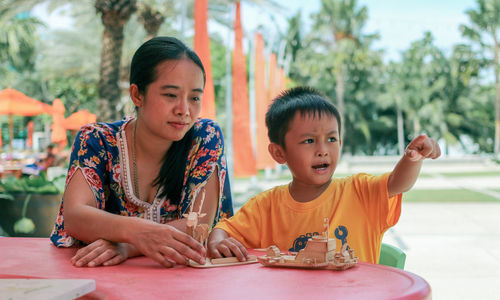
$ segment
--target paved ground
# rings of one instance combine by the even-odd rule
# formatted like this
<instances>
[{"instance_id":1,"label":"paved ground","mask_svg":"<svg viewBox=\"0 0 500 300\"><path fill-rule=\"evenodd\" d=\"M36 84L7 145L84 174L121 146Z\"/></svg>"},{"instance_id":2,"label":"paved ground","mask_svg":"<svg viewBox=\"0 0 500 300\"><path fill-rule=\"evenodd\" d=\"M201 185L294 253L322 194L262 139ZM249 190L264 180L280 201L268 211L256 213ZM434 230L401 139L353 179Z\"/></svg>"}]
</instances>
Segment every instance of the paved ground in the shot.
<instances>
[{"instance_id":1,"label":"paved ground","mask_svg":"<svg viewBox=\"0 0 500 300\"><path fill-rule=\"evenodd\" d=\"M405 269L419 275L429 282L432 288L433 299L500 299L500 192L500 176L443 177L442 173L465 172L500 172L500 166L491 164L480 158L432 161L424 164L422 172L430 175L418 179L413 189L445 189L464 188L484 193L497 198L499 203L403 203L402 214L398 223L385 234L383 241L397 246L404 250L407 255ZM385 158L379 160L368 158L341 162L336 172L341 173L353 173L363 171L370 173L390 171L397 160ZM256 193L279 184L286 184L288 180L269 180L259 182L250 180L245 181L235 180L232 187L235 194L235 206L238 207Z\"/></svg>"},{"instance_id":2,"label":"paved ground","mask_svg":"<svg viewBox=\"0 0 500 300\"><path fill-rule=\"evenodd\" d=\"M403 248L407 256L405 269L421 276L429 282L432 288L433 299L500 299L500 228L499 224L500 216L500 203L461 204L447 203L404 203L401 216L397 225L387 232L383 241Z\"/></svg>"}]
</instances>

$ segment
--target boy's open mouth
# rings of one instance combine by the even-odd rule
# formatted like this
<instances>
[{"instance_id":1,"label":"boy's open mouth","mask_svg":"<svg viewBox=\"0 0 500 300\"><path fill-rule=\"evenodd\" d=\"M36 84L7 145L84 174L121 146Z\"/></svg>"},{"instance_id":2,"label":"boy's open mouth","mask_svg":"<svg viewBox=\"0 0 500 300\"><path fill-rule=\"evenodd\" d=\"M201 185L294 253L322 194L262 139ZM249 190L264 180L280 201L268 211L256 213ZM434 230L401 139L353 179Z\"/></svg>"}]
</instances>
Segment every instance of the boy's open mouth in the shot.
<instances>
[{"instance_id":1,"label":"boy's open mouth","mask_svg":"<svg viewBox=\"0 0 500 300\"><path fill-rule=\"evenodd\" d=\"M320 164L312 166L313 169L325 169L330 165L326 163L322 164Z\"/></svg>"}]
</instances>

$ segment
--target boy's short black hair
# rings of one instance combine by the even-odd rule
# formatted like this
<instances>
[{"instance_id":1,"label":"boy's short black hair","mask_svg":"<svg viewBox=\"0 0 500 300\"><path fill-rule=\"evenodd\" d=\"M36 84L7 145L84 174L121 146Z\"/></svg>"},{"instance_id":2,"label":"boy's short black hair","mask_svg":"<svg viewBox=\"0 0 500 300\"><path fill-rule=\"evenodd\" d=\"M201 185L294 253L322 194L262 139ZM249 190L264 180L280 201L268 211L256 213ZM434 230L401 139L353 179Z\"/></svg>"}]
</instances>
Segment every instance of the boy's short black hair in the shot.
<instances>
[{"instance_id":1,"label":"boy's short black hair","mask_svg":"<svg viewBox=\"0 0 500 300\"><path fill-rule=\"evenodd\" d=\"M285 148L285 142L284 144L285 135L288 131L290 122L294 117L297 111L303 115L308 114L320 116L324 114L336 117L340 136L341 130L341 117L339 112L336 107L332 104L328 97L312 87L302 86L283 91L279 96L274 99L266 114L266 125L268 129L268 136L271 142L279 145Z\"/></svg>"}]
</instances>

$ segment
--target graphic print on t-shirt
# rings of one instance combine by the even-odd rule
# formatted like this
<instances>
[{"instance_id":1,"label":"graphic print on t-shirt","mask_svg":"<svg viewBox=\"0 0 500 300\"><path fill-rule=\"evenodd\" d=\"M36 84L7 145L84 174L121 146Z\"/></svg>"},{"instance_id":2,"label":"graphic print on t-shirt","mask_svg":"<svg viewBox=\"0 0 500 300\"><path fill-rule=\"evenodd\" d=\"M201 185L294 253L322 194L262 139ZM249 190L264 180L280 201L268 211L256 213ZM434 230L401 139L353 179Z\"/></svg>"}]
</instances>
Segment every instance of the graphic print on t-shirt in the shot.
<instances>
[{"instance_id":1,"label":"graphic print on t-shirt","mask_svg":"<svg viewBox=\"0 0 500 300\"><path fill-rule=\"evenodd\" d=\"M306 245L308 240L314 235L319 235L318 231L313 233L306 233L305 235L301 235L297 238L294 240L292 247L287 251L297 252L302 249L305 248Z\"/></svg>"},{"instance_id":2,"label":"graphic print on t-shirt","mask_svg":"<svg viewBox=\"0 0 500 300\"><path fill-rule=\"evenodd\" d=\"M288 251L297 252L306 247L307 241L315 235L319 235L318 231L311 233L307 233L303 235L301 235L295 239L292 246ZM340 241L341 241L342 245L342 246L347 243L347 241L348 231L346 227L342 225L340 225L334 230L335 238ZM349 250L349 246L347 246L347 250Z\"/></svg>"}]
</instances>

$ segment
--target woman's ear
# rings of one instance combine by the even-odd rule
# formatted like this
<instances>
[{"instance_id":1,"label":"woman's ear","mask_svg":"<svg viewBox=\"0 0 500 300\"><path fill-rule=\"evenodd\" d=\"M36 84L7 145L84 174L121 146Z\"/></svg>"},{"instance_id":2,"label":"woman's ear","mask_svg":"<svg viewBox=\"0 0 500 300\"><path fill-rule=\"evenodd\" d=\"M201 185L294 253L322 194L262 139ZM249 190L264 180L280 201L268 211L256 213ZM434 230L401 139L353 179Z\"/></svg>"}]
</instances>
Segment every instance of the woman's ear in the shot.
<instances>
[{"instance_id":1,"label":"woman's ear","mask_svg":"<svg viewBox=\"0 0 500 300\"><path fill-rule=\"evenodd\" d=\"M286 154L284 149L279 145L275 143L270 143L268 147L268 150L274 160L280 164L285 164L286 162Z\"/></svg>"},{"instance_id":2,"label":"woman's ear","mask_svg":"<svg viewBox=\"0 0 500 300\"><path fill-rule=\"evenodd\" d=\"M133 102L136 107L141 107L143 104L144 100L144 96L140 91L137 85L135 84L131 84L129 88L130 95Z\"/></svg>"}]
</instances>

